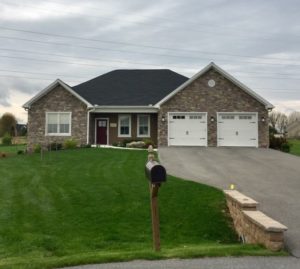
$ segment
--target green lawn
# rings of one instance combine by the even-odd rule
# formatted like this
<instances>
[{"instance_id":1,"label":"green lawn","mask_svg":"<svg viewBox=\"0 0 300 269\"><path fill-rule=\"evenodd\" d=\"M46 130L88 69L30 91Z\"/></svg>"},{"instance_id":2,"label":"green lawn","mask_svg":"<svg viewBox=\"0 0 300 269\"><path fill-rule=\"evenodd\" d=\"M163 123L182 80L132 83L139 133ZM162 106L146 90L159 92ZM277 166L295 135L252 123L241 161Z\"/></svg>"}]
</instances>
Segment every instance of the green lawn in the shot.
<instances>
[{"instance_id":1,"label":"green lawn","mask_svg":"<svg viewBox=\"0 0 300 269\"><path fill-rule=\"evenodd\" d=\"M24 144L17 144L9 146L4 146L0 144L0 153L17 154L18 151L20 150L24 150L26 149L26 145Z\"/></svg>"},{"instance_id":2,"label":"green lawn","mask_svg":"<svg viewBox=\"0 0 300 269\"><path fill-rule=\"evenodd\" d=\"M299 140L295 139L289 139L288 141L292 146L290 152L292 154L300 156L300 140L298 139Z\"/></svg>"},{"instance_id":3,"label":"green lawn","mask_svg":"<svg viewBox=\"0 0 300 269\"><path fill-rule=\"evenodd\" d=\"M173 177L168 177L168 181L161 189L159 195L162 251L158 254L152 251L151 227L148 183L144 176L144 164L147 157L147 151L130 151L114 149L92 149L69 150L46 153L41 161L40 154L26 155L14 155L0 159L0 268L46 268L87 263L118 261L134 259L154 259L176 257L184 258L188 257L242 255L270 255L269 251L257 246L243 246L238 243L226 210L223 193L215 188L191 182L183 181Z\"/></svg>"}]
</instances>

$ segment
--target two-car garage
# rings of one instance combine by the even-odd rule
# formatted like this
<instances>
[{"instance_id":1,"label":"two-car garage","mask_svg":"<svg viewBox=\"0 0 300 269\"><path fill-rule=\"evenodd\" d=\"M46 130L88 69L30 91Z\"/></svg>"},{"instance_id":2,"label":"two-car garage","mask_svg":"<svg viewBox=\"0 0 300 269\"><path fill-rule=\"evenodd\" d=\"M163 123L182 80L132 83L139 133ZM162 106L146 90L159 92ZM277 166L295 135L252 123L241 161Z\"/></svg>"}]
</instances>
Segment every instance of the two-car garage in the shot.
<instances>
[{"instance_id":1,"label":"two-car garage","mask_svg":"<svg viewBox=\"0 0 300 269\"><path fill-rule=\"evenodd\" d=\"M211 117L208 121L207 112L169 112L168 117L168 146L207 146L208 128L212 133L215 127L216 128L217 138L217 146L235 146L258 147L258 124L257 113L253 112L217 112L217 119ZM209 129L208 124L213 126Z\"/></svg>"}]
</instances>

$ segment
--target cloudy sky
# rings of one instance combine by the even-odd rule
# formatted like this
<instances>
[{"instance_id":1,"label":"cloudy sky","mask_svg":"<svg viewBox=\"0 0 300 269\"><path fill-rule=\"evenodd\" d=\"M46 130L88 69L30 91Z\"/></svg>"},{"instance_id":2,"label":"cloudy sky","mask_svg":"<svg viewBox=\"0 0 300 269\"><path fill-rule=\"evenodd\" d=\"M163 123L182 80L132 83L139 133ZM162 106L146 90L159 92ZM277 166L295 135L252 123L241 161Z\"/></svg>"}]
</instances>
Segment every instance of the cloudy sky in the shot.
<instances>
[{"instance_id":1,"label":"cloudy sky","mask_svg":"<svg viewBox=\"0 0 300 269\"><path fill-rule=\"evenodd\" d=\"M300 109L300 3L296 0L248 1L238 0L212 0L208 1L196 0L125 0L121 1L79 0L53 0L48 1L18 0L0 0L0 115L7 111L14 113L20 122L27 122L27 114L21 107L27 100L58 77L72 86L114 69L142 69L167 68L190 77L212 61L227 71L275 105L278 110L287 113Z\"/></svg>"}]
</instances>

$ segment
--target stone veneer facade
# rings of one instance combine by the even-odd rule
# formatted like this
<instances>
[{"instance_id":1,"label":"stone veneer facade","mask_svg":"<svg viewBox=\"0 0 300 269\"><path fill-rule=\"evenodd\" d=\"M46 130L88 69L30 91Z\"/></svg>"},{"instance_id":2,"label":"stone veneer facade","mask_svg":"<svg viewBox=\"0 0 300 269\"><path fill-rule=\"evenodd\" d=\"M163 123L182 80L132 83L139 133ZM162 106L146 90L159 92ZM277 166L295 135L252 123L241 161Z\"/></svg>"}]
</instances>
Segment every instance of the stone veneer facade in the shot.
<instances>
[{"instance_id":1,"label":"stone veneer facade","mask_svg":"<svg viewBox=\"0 0 300 269\"><path fill-rule=\"evenodd\" d=\"M28 111L28 149L32 148L35 144L40 144L45 146L53 142L62 143L64 140L72 138L78 142L78 144L86 144L87 130L87 107L85 104L62 87L58 86L52 90L31 105L30 109ZM48 136L45 129L46 125L46 112L72 112L71 129L71 136Z\"/></svg>"},{"instance_id":2,"label":"stone veneer facade","mask_svg":"<svg viewBox=\"0 0 300 269\"><path fill-rule=\"evenodd\" d=\"M158 146L168 146L168 120L162 121L163 116L166 120L168 117L168 112L207 112L208 126L208 146L217 146L217 112L258 112L258 143L259 147L269 147L268 112L264 105L251 96L213 69L211 69L180 91L170 99L161 105L158 115ZM215 80L216 85L212 88L208 86L208 81L211 79ZM209 121L212 116L216 119L214 122ZM264 122L260 121L262 117L266 118Z\"/></svg>"}]
</instances>

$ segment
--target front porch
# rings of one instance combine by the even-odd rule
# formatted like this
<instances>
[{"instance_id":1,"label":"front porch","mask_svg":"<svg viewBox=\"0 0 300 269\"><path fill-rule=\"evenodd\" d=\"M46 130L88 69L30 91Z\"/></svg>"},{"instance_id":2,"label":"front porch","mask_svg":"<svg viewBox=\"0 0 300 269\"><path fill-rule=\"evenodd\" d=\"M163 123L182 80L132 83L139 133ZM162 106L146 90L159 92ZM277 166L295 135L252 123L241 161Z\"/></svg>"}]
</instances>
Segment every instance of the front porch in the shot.
<instances>
[{"instance_id":1,"label":"front porch","mask_svg":"<svg viewBox=\"0 0 300 269\"><path fill-rule=\"evenodd\" d=\"M87 143L95 145L116 145L120 143L125 140L132 140L136 141L148 139L152 140L154 144L157 144L157 113L104 113L94 112L90 111L88 118L88 139Z\"/></svg>"}]
</instances>

